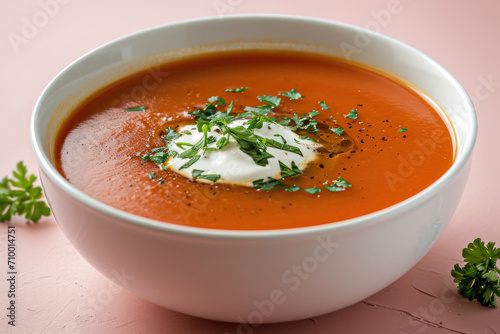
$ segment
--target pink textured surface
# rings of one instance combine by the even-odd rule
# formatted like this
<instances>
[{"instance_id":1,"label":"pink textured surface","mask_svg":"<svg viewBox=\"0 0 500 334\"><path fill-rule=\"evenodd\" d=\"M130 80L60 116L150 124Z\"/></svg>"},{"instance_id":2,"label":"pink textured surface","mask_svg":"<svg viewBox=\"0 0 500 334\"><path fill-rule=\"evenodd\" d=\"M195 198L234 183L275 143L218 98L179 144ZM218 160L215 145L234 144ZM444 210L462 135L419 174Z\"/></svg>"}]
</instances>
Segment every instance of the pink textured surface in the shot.
<instances>
[{"instance_id":1,"label":"pink textured surface","mask_svg":"<svg viewBox=\"0 0 500 334\"><path fill-rule=\"evenodd\" d=\"M379 27L381 32L420 49L443 65L457 78L472 97L478 113L479 133L470 180L460 206L447 229L428 254L408 273L384 290L349 308L319 317L290 323L248 327L199 319L176 313L149 303L118 287L100 275L79 256L61 232L52 216L36 224L29 224L17 218L13 221L17 234L17 315L15 328L7 325L6 238L7 224L0 224L0 309L0 332L17 333L286 333L500 333L500 310L486 308L457 295L449 274L453 264L460 260L461 249L476 237L500 243L500 206L500 179L498 171L498 150L495 143L500 116L496 108L500 103L500 46L498 42L500 3L494 0L470 1L358 0L354 1L318 0L297 2L253 0L199 0L187 1L143 0L132 3L120 1L23 0L4 4L0 16L1 53L0 58L2 117L0 124L0 175L9 175L18 160L24 160L31 172L37 169L29 138L29 121L33 107L41 91L56 74L77 57L110 40L144 28L180 20L207 16L252 13L272 13L302 15L334 20L361 26ZM26 21L38 23L38 27L29 31ZM387 8L398 9L388 16Z\"/></svg>"}]
</instances>

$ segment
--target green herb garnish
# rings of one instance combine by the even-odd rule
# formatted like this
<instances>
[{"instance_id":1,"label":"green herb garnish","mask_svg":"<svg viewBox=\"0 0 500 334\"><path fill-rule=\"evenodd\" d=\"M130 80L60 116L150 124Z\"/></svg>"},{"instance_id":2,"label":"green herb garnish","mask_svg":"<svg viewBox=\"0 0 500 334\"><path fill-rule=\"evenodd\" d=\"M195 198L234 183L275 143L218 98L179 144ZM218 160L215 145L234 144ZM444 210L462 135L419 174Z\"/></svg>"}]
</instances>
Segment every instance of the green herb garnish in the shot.
<instances>
[{"instance_id":1,"label":"green herb garnish","mask_svg":"<svg viewBox=\"0 0 500 334\"><path fill-rule=\"evenodd\" d=\"M260 140L266 140L265 142L266 146L279 149L297 154L301 156L303 156L302 151L301 153L300 148L292 145L287 144L283 144L275 140L269 138L265 138L258 136L256 137Z\"/></svg>"},{"instance_id":2,"label":"green herb garnish","mask_svg":"<svg viewBox=\"0 0 500 334\"><path fill-rule=\"evenodd\" d=\"M402 132L408 131L408 129L406 128L401 128L397 131Z\"/></svg>"},{"instance_id":3,"label":"green herb garnish","mask_svg":"<svg viewBox=\"0 0 500 334\"><path fill-rule=\"evenodd\" d=\"M267 95L257 96L258 100L269 105L274 108L278 107L279 106L281 102L281 98L277 97L278 96Z\"/></svg>"},{"instance_id":4,"label":"green herb garnish","mask_svg":"<svg viewBox=\"0 0 500 334\"><path fill-rule=\"evenodd\" d=\"M290 192L294 192L301 189L300 187L296 186L290 186L278 180L269 177L267 181L265 181L262 179L257 180L253 181L253 187L263 190L269 191L270 190L285 190Z\"/></svg>"},{"instance_id":5,"label":"green herb garnish","mask_svg":"<svg viewBox=\"0 0 500 334\"><path fill-rule=\"evenodd\" d=\"M311 137L303 135L301 135L300 134L299 139L307 140L315 142Z\"/></svg>"},{"instance_id":6,"label":"green herb garnish","mask_svg":"<svg viewBox=\"0 0 500 334\"><path fill-rule=\"evenodd\" d=\"M357 119L358 116L357 109L354 109L350 111L349 114L344 116L346 118L350 118L354 120Z\"/></svg>"},{"instance_id":7,"label":"green herb garnish","mask_svg":"<svg viewBox=\"0 0 500 334\"><path fill-rule=\"evenodd\" d=\"M261 143L253 131L240 125L233 128L227 128L226 130L236 141L240 146L240 150L251 157L257 165L264 166L268 165L268 159L274 157L274 156L267 152L265 144Z\"/></svg>"},{"instance_id":8,"label":"green herb garnish","mask_svg":"<svg viewBox=\"0 0 500 334\"><path fill-rule=\"evenodd\" d=\"M181 135L181 133L176 132L176 131L169 127L164 130L168 133L167 134L162 136L162 138L165 142L167 144L171 141L172 141L180 137ZM189 134L191 134L190 132Z\"/></svg>"},{"instance_id":9,"label":"green herb garnish","mask_svg":"<svg viewBox=\"0 0 500 334\"><path fill-rule=\"evenodd\" d=\"M244 108L244 111L248 112L240 115L239 114L239 118L247 117L251 115L252 113L262 115L266 115L271 112L273 107L270 105L261 105L263 106L252 107L248 106Z\"/></svg>"},{"instance_id":10,"label":"green herb garnish","mask_svg":"<svg viewBox=\"0 0 500 334\"><path fill-rule=\"evenodd\" d=\"M330 130L339 136L343 134L342 133L344 132L344 129L341 127L336 127L338 128L330 128Z\"/></svg>"},{"instance_id":11,"label":"green herb garnish","mask_svg":"<svg viewBox=\"0 0 500 334\"><path fill-rule=\"evenodd\" d=\"M242 88L230 89L225 89L225 92L229 92L238 93L243 92L249 89L247 88L249 87L240 87Z\"/></svg>"},{"instance_id":12,"label":"green herb garnish","mask_svg":"<svg viewBox=\"0 0 500 334\"><path fill-rule=\"evenodd\" d=\"M290 186L284 190L290 192L295 192L303 188L300 187L298 186L293 185L295 186Z\"/></svg>"},{"instance_id":13,"label":"green herb garnish","mask_svg":"<svg viewBox=\"0 0 500 334\"><path fill-rule=\"evenodd\" d=\"M318 132L317 126L318 122L313 118L321 113L320 112L314 110L306 114L300 116L296 113L290 118L285 116L277 123L283 126L289 126L292 131L303 130L313 133ZM291 121L295 122L295 126L290 126Z\"/></svg>"},{"instance_id":14,"label":"green herb garnish","mask_svg":"<svg viewBox=\"0 0 500 334\"><path fill-rule=\"evenodd\" d=\"M314 188L310 188L304 189L305 191L311 194L316 194L320 192L321 192L321 188L313 187Z\"/></svg>"},{"instance_id":15,"label":"green herb garnish","mask_svg":"<svg viewBox=\"0 0 500 334\"><path fill-rule=\"evenodd\" d=\"M197 155L199 154L195 155L186 163L179 168L179 170L185 169L188 168L198 161L201 157L201 155Z\"/></svg>"},{"instance_id":16,"label":"green herb garnish","mask_svg":"<svg viewBox=\"0 0 500 334\"><path fill-rule=\"evenodd\" d=\"M500 297L500 269L496 266L496 262L500 257L500 248L495 248L495 242L490 242L485 246L484 242L479 237L462 250L462 255L466 263L464 267L460 267L457 262L450 274L454 277L454 282L458 284L459 293L470 300L476 299L480 303L485 306L498 307L498 302L497 297Z\"/></svg>"},{"instance_id":17,"label":"green herb garnish","mask_svg":"<svg viewBox=\"0 0 500 334\"><path fill-rule=\"evenodd\" d=\"M152 155L145 155L149 157L149 160L150 160L158 164L162 164L167 161L170 156L171 155L164 151L161 151L157 152ZM143 160L148 161L148 160L145 160L145 156L143 156Z\"/></svg>"},{"instance_id":18,"label":"green herb garnish","mask_svg":"<svg viewBox=\"0 0 500 334\"><path fill-rule=\"evenodd\" d=\"M193 179L205 179L211 181L215 183L216 181L220 179L221 175L217 174L207 174L203 175L202 173L204 172L203 170L193 169L192 174Z\"/></svg>"},{"instance_id":19,"label":"green herb garnish","mask_svg":"<svg viewBox=\"0 0 500 334\"><path fill-rule=\"evenodd\" d=\"M222 98L218 96L214 96L210 98L207 100L215 106L226 105L226 101Z\"/></svg>"},{"instance_id":20,"label":"green herb garnish","mask_svg":"<svg viewBox=\"0 0 500 334\"><path fill-rule=\"evenodd\" d=\"M27 169L21 160L17 165L17 170L13 171L13 178L4 177L0 183L0 222L10 221L13 215L25 216L26 219L33 222L37 222L42 216L49 216L51 211L44 201L40 200L43 196L41 187L35 187L34 184L37 178L34 174L27 175Z\"/></svg>"},{"instance_id":21,"label":"green herb garnish","mask_svg":"<svg viewBox=\"0 0 500 334\"><path fill-rule=\"evenodd\" d=\"M352 187L352 184L340 177L338 177L337 182L336 180L333 184L323 187L323 188L329 191L336 192L340 191L344 191L346 188L347 187Z\"/></svg>"},{"instance_id":22,"label":"green herb garnish","mask_svg":"<svg viewBox=\"0 0 500 334\"><path fill-rule=\"evenodd\" d=\"M142 111L148 109L147 107L142 106L140 107L129 108L123 111L127 112L140 111Z\"/></svg>"},{"instance_id":23,"label":"green herb garnish","mask_svg":"<svg viewBox=\"0 0 500 334\"><path fill-rule=\"evenodd\" d=\"M322 109L327 110L331 109L328 107L324 101L320 101L317 103L319 103L322 108Z\"/></svg>"},{"instance_id":24,"label":"green herb garnish","mask_svg":"<svg viewBox=\"0 0 500 334\"><path fill-rule=\"evenodd\" d=\"M295 100L306 97L304 96L299 93L298 93L296 89L291 89L289 92L281 93L281 95L287 97L291 100Z\"/></svg>"},{"instance_id":25,"label":"green herb garnish","mask_svg":"<svg viewBox=\"0 0 500 334\"><path fill-rule=\"evenodd\" d=\"M150 173L149 176L150 179L156 179L157 177L155 173Z\"/></svg>"},{"instance_id":26,"label":"green herb garnish","mask_svg":"<svg viewBox=\"0 0 500 334\"><path fill-rule=\"evenodd\" d=\"M284 137L280 134L276 134L273 136L278 137L280 137L282 140L283 144L287 144L287 142Z\"/></svg>"},{"instance_id":27,"label":"green herb garnish","mask_svg":"<svg viewBox=\"0 0 500 334\"><path fill-rule=\"evenodd\" d=\"M280 161L279 160L279 164L281 172L281 176L282 178L286 178L302 174L301 170L299 169L295 163L295 162L292 161L291 166L291 168L287 166L283 163Z\"/></svg>"}]
</instances>

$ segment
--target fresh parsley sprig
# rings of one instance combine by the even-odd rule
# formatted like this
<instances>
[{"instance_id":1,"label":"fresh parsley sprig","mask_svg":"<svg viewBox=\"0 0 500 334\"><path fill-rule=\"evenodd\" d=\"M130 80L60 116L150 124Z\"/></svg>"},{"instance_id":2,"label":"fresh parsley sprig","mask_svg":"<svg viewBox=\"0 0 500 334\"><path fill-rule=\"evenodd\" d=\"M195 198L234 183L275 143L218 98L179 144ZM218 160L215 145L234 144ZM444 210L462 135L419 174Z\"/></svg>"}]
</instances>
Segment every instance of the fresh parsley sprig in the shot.
<instances>
[{"instance_id":1,"label":"fresh parsley sprig","mask_svg":"<svg viewBox=\"0 0 500 334\"><path fill-rule=\"evenodd\" d=\"M37 178L34 174L28 175L26 167L21 160L17 165L17 170L13 171L13 178L4 177L0 184L0 222L10 221L13 215L24 215L26 219L33 222L37 222L41 217L50 215L50 209L43 200L40 200L43 196L41 187L35 187L34 184Z\"/></svg>"},{"instance_id":2,"label":"fresh parsley sprig","mask_svg":"<svg viewBox=\"0 0 500 334\"><path fill-rule=\"evenodd\" d=\"M495 242L490 242L486 245L479 237L462 250L462 255L466 264L462 267L457 263L451 273L454 278L454 282L458 284L459 293L470 300L476 299L480 303L485 306L498 307L498 302L497 297L500 297L500 269L496 266L496 262L500 257L500 248L495 248Z\"/></svg>"}]
</instances>

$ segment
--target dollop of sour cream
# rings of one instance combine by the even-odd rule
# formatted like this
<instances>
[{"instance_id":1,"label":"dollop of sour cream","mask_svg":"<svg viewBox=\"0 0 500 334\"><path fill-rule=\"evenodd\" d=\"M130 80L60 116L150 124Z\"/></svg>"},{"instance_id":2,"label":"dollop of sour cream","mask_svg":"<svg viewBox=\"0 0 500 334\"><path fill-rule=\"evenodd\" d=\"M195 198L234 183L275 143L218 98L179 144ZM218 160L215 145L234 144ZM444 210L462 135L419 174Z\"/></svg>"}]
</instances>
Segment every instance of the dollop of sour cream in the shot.
<instances>
[{"instance_id":1,"label":"dollop of sour cream","mask_svg":"<svg viewBox=\"0 0 500 334\"><path fill-rule=\"evenodd\" d=\"M272 147L267 147L266 151L274 157L269 158L266 166L257 165L252 158L241 150L239 145L234 138L230 137L228 144L221 149L206 151L197 162L186 168L180 169L189 159L179 157L179 154L192 146L181 144L179 148L178 143L187 143L193 145L203 137L204 133L197 130L197 125L188 125L180 127L177 131L183 135L168 143L169 151L177 151L177 155L168 159L161 167L165 169L170 169L188 178L193 179L192 175L194 170L201 170L205 174L216 174L221 176L217 183L222 183L246 186L252 186L253 182L260 179L266 180L270 178L281 179L281 173L280 162L290 168L293 162L302 171L319 156L317 150L321 145L306 139L302 139L295 133L288 128L278 124L265 122L262 128L253 130L256 135L300 148L300 154ZM213 126L208 135L213 137L217 140L207 146L209 148L216 148L216 141L223 136L218 126ZM233 122L228 126L232 128L240 125L244 126L247 120L241 119ZM199 182L211 183L211 181L202 179L195 179Z\"/></svg>"}]
</instances>

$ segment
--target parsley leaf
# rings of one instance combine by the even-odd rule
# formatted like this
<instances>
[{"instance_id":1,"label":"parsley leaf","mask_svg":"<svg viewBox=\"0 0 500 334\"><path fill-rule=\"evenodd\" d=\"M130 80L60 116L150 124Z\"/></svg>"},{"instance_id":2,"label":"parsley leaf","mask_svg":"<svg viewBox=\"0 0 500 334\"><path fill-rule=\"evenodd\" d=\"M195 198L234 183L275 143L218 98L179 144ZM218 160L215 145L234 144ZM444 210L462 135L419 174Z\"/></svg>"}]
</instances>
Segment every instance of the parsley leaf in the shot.
<instances>
[{"instance_id":1,"label":"parsley leaf","mask_svg":"<svg viewBox=\"0 0 500 334\"><path fill-rule=\"evenodd\" d=\"M218 96L214 96L210 98L207 100L215 106L226 105L226 101L222 98Z\"/></svg>"},{"instance_id":2,"label":"parsley leaf","mask_svg":"<svg viewBox=\"0 0 500 334\"><path fill-rule=\"evenodd\" d=\"M318 132L317 125L317 121L314 117L321 114L320 112L314 110L306 114L299 116L298 113L294 113L294 116L290 118L285 116L277 123L283 126L289 126L292 131L303 130L313 133ZM290 121L294 121L295 126L290 126Z\"/></svg>"},{"instance_id":3,"label":"parsley leaf","mask_svg":"<svg viewBox=\"0 0 500 334\"><path fill-rule=\"evenodd\" d=\"M266 115L271 112L272 108L272 106L270 105L262 105L264 106L250 107L248 106L244 108L244 112L245 111L248 113L240 114L239 117L241 118L249 116L252 113L254 113L262 115Z\"/></svg>"},{"instance_id":4,"label":"parsley leaf","mask_svg":"<svg viewBox=\"0 0 500 334\"><path fill-rule=\"evenodd\" d=\"M219 149L221 149L226 146L229 142L229 139L230 138L222 136L224 137L220 137L218 141L216 143L216 147Z\"/></svg>"},{"instance_id":5,"label":"parsley leaf","mask_svg":"<svg viewBox=\"0 0 500 334\"><path fill-rule=\"evenodd\" d=\"M295 192L303 188L299 187L301 186L297 186L293 185L295 186L290 186L284 190L290 192Z\"/></svg>"},{"instance_id":6,"label":"parsley leaf","mask_svg":"<svg viewBox=\"0 0 500 334\"><path fill-rule=\"evenodd\" d=\"M344 129L341 127L336 127L338 128L330 128L330 130L339 136L343 134L342 133L344 132Z\"/></svg>"},{"instance_id":7,"label":"parsley leaf","mask_svg":"<svg viewBox=\"0 0 500 334\"><path fill-rule=\"evenodd\" d=\"M287 97L291 100L295 100L306 97L304 96L299 93L298 93L296 89L291 89L289 92L281 93L281 95Z\"/></svg>"},{"instance_id":8,"label":"parsley leaf","mask_svg":"<svg viewBox=\"0 0 500 334\"><path fill-rule=\"evenodd\" d=\"M460 294L471 300L475 299L483 305L498 308L498 302L497 297L500 297L500 269L496 266L496 262L500 257L500 248L494 248L495 242L490 242L485 246L484 242L479 237L462 250L462 255L466 263L464 267L460 267L457 262L450 274L454 277L454 282L458 284L458 289Z\"/></svg>"},{"instance_id":9,"label":"parsley leaf","mask_svg":"<svg viewBox=\"0 0 500 334\"><path fill-rule=\"evenodd\" d=\"M285 190L290 192L294 192L300 190L301 188L302 187L294 186L290 186L278 180L269 177L267 181L264 181L264 179L261 179L253 181L253 187L263 190L269 191L270 190Z\"/></svg>"},{"instance_id":10,"label":"parsley leaf","mask_svg":"<svg viewBox=\"0 0 500 334\"><path fill-rule=\"evenodd\" d=\"M295 163L295 162L292 161L291 166L291 168L287 166L283 163L280 161L279 160L279 164L281 172L281 176L282 178L286 178L302 174L301 170L299 169Z\"/></svg>"},{"instance_id":11,"label":"parsley leaf","mask_svg":"<svg viewBox=\"0 0 500 334\"><path fill-rule=\"evenodd\" d=\"M312 187L314 188L310 188L304 189L305 191L311 194L316 194L320 192L321 192L321 188L320 188Z\"/></svg>"},{"instance_id":12,"label":"parsley leaf","mask_svg":"<svg viewBox=\"0 0 500 334\"><path fill-rule=\"evenodd\" d=\"M265 139L265 145L269 147L280 149L286 151L287 151L303 156L303 155L299 147L287 144L283 144L273 139L269 138L264 138L257 135L256 136L257 138L262 141Z\"/></svg>"},{"instance_id":13,"label":"parsley leaf","mask_svg":"<svg viewBox=\"0 0 500 334\"><path fill-rule=\"evenodd\" d=\"M406 128L401 128L397 131L402 132L408 131L408 129Z\"/></svg>"},{"instance_id":14,"label":"parsley leaf","mask_svg":"<svg viewBox=\"0 0 500 334\"><path fill-rule=\"evenodd\" d=\"M275 96L269 95L262 95L257 97L260 101L269 105L275 108L279 106L281 102L281 98Z\"/></svg>"},{"instance_id":15,"label":"parsley leaf","mask_svg":"<svg viewBox=\"0 0 500 334\"><path fill-rule=\"evenodd\" d=\"M358 118L358 116L357 109L354 109L350 111L349 114L344 116L345 118L349 118L354 120Z\"/></svg>"},{"instance_id":16,"label":"parsley leaf","mask_svg":"<svg viewBox=\"0 0 500 334\"><path fill-rule=\"evenodd\" d=\"M186 163L179 168L179 170L185 169L188 168L198 161L201 157L201 155L197 155L199 154L195 155Z\"/></svg>"},{"instance_id":17,"label":"parsley leaf","mask_svg":"<svg viewBox=\"0 0 500 334\"><path fill-rule=\"evenodd\" d=\"M300 134L299 139L307 140L315 142L311 137L303 135L301 135Z\"/></svg>"},{"instance_id":18,"label":"parsley leaf","mask_svg":"<svg viewBox=\"0 0 500 334\"><path fill-rule=\"evenodd\" d=\"M240 150L251 157L257 165L264 166L268 165L268 159L274 157L274 156L269 153L265 152L265 145L262 145L255 134L253 133L253 129L246 128L240 125L233 128L228 128L229 133L237 142L240 146Z\"/></svg>"},{"instance_id":19,"label":"parsley leaf","mask_svg":"<svg viewBox=\"0 0 500 334\"><path fill-rule=\"evenodd\" d=\"M180 137L182 134L177 132L171 128L169 127L164 130L168 133L167 134L162 136L162 140L163 138L166 144L167 144L171 141L176 139ZM191 134L190 132L189 134Z\"/></svg>"},{"instance_id":20,"label":"parsley leaf","mask_svg":"<svg viewBox=\"0 0 500 334\"><path fill-rule=\"evenodd\" d=\"M334 192L343 191L347 188L345 187L352 187L352 184L340 177L338 177L337 181L336 181L332 184L324 187L326 190Z\"/></svg>"},{"instance_id":21,"label":"parsley leaf","mask_svg":"<svg viewBox=\"0 0 500 334\"><path fill-rule=\"evenodd\" d=\"M324 101L320 101L317 103L319 103L322 108L322 109L327 110L331 109L328 107Z\"/></svg>"},{"instance_id":22,"label":"parsley leaf","mask_svg":"<svg viewBox=\"0 0 500 334\"><path fill-rule=\"evenodd\" d=\"M41 217L50 215L50 209L42 199L42 187L34 187L34 183L37 178L34 174L27 175L27 169L21 160L17 165L17 170L13 171L13 178L4 177L0 183L0 222L10 221L13 215L24 215L26 219L33 222L37 222Z\"/></svg>"},{"instance_id":23,"label":"parsley leaf","mask_svg":"<svg viewBox=\"0 0 500 334\"><path fill-rule=\"evenodd\" d=\"M204 172L203 170L193 169L192 174L193 179L205 179L211 181L215 183L216 181L220 179L221 175L217 174L207 174L203 175L202 173Z\"/></svg>"},{"instance_id":24,"label":"parsley leaf","mask_svg":"<svg viewBox=\"0 0 500 334\"><path fill-rule=\"evenodd\" d=\"M225 92L229 92L238 93L243 92L249 89L247 88L249 87L240 87L242 88L230 89L225 89Z\"/></svg>"},{"instance_id":25,"label":"parsley leaf","mask_svg":"<svg viewBox=\"0 0 500 334\"><path fill-rule=\"evenodd\" d=\"M140 111L142 111L148 109L147 107L141 106L142 107L129 108L123 111L127 112Z\"/></svg>"}]
</instances>

